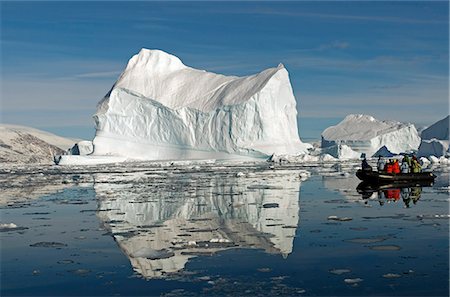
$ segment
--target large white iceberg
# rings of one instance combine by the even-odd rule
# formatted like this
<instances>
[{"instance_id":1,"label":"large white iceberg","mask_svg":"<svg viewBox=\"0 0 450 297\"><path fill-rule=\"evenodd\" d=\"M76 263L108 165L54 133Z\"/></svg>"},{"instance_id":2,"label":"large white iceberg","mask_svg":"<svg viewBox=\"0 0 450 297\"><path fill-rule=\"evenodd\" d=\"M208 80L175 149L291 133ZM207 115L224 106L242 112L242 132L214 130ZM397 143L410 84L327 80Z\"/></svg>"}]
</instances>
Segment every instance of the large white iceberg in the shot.
<instances>
[{"instance_id":1,"label":"large white iceberg","mask_svg":"<svg viewBox=\"0 0 450 297\"><path fill-rule=\"evenodd\" d=\"M112 88L99 104L94 116L97 132L93 141L94 147L93 155L104 155L121 156L133 159L159 160L168 159L196 159L250 157L267 157L274 153L287 154L305 152L311 145L302 143L298 137L296 103L287 71L282 64L278 66L247 77L226 76L195 69L185 65L176 57L159 50L142 49L139 53L131 58L126 68Z\"/></svg>"},{"instance_id":2,"label":"large white iceberg","mask_svg":"<svg viewBox=\"0 0 450 297\"><path fill-rule=\"evenodd\" d=\"M409 123L402 123L394 121L380 121L368 115L348 115L345 119L336 126L332 126L323 131L321 147L325 148L336 145L343 144L348 146L353 150L359 153L364 153L369 156L371 156L384 146L391 152L395 154L408 151L417 150L420 144L420 138L414 125Z\"/></svg>"}]
</instances>

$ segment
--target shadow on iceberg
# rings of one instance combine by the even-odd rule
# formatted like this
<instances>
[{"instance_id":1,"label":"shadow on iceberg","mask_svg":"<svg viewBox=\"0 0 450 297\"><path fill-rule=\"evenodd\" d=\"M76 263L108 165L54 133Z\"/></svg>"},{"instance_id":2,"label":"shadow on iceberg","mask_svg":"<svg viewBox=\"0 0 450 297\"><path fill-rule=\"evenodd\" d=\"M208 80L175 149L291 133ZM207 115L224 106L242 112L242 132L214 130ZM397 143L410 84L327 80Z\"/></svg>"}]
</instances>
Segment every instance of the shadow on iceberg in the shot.
<instances>
[{"instance_id":1,"label":"shadow on iceberg","mask_svg":"<svg viewBox=\"0 0 450 297\"><path fill-rule=\"evenodd\" d=\"M291 173L262 172L244 176L228 175L219 177L208 174L157 174L135 173L115 178L98 174L96 178L95 190L99 202L98 215L107 230L109 230L120 248L129 259L134 270L144 278L162 278L182 270L191 258L204 255L211 255L217 252L232 248L241 248L260 249L272 254L280 254L285 258L293 251L293 242L299 221L299 203L300 179Z\"/></svg>"}]
</instances>

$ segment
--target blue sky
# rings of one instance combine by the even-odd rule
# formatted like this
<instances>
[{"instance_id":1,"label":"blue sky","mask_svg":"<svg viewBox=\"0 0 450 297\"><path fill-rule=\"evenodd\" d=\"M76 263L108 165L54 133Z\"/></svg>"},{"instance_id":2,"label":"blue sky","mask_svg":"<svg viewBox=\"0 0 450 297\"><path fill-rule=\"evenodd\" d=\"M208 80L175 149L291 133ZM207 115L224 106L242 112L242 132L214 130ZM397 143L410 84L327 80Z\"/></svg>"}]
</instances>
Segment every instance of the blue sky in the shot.
<instances>
[{"instance_id":1,"label":"blue sky","mask_svg":"<svg viewBox=\"0 0 450 297\"><path fill-rule=\"evenodd\" d=\"M228 75L250 75L283 62L289 72L293 88L297 99L300 122L300 136L308 138L318 138L322 130L351 113L366 113L381 119L391 119L428 125L449 114L449 5L447 1L421 2L367 2L359 1L337 2L72 2L3 2L1 4L1 122L27 125L74 137L91 138L94 133L93 115L98 101L107 93L125 66L129 58L142 48L161 49L178 56L186 65Z\"/></svg>"}]
</instances>

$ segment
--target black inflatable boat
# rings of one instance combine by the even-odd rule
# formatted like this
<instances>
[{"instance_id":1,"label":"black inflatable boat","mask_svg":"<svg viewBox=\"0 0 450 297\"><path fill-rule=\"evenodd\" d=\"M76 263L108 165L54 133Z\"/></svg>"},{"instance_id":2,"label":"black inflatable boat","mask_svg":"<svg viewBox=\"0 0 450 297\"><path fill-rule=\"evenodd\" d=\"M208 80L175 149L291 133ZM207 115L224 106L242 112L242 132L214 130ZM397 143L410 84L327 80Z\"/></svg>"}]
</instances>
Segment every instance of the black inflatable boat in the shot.
<instances>
[{"instance_id":1,"label":"black inflatable boat","mask_svg":"<svg viewBox=\"0 0 450 297\"><path fill-rule=\"evenodd\" d=\"M397 183L416 183L414 182L421 183L432 183L436 177L432 172L410 173L402 173L396 174L386 173L375 171L361 170L361 169L356 172L356 176L362 181L376 184Z\"/></svg>"}]
</instances>

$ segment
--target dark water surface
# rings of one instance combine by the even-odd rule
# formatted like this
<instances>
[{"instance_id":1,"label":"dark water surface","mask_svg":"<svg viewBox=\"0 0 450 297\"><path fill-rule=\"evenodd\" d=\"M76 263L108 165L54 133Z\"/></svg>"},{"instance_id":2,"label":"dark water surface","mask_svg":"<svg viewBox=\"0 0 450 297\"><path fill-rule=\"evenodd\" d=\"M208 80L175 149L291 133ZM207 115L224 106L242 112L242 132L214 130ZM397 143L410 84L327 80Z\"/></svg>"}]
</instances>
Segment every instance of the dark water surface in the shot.
<instances>
[{"instance_id":1,"label":"dark water surface","mask_svg":"<svg viewBox=\"0 0 450 297\"><path fill-rule=\"evenodd\" d=\"M150 168L141 167L127 168L56 169L52 167L35 170L28 168L0 171L1 205L1 296L90 296L94 295L151 296L217 295L246 296L356 296L371 295L394 296L449 296L449 215L448 172L438 172L439 179L433 187L382 190L363 195L356 190L358 182L354 176L355 167L306 168L255 166L223 166L206 164L193 166L187 165Z\"/></svg>"}]
</instances>

